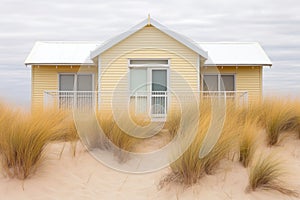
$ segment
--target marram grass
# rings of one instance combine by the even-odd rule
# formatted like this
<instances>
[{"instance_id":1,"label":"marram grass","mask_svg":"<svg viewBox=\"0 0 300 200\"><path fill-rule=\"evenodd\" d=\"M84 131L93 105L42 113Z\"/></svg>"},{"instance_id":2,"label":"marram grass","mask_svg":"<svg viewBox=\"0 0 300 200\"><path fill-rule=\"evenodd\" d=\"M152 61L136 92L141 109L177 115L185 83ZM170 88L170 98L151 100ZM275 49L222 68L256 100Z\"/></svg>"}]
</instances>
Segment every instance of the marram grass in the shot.
<instances>
[{"instance_id":1,"label":"marram grass","mask_svg":"<svg viewBox=\"0 0 300 200\"><path fill-rule=\"evenodd\" d=\"M198 128L197 134L195 139L187 150L180 158L170 165L171 169L170 175L164 178L161 183L173 181L189 185L196 183L204 176L208 174L214 174L223 159L229 159L235 161L235 155L239 155L238 159L245 167L250 166L252 170L256 165L256 169L263 168L262 163L257 162L253 163L253 159L257 145L257 141L266 138L268 145L278 144L281 135L285 132L295 132L300 135L300 106L299 102L272 100L269 99L263 102L251 104L247 107L237 107L227 103L226 118L221 136L214 147L209 154L202 158L199 158L199 152L208 129L211 124L211 104L203 102L200 109L200 116L199 120L193 119L189 119L182 130L180 127L182 119L180 113L170 111L164 128L169 130L172 139L178 134L189 135L189 129ZM22 179L30 177L38 168L45 157L45 149L48 144L55 142L77 141L78 137L72 117L67 113L59 111L53 109L33 114L24 113L15 111L0 103L0 155L2 171L7 176ZM101 112L97 113L99 123L103 129L105 134L120 151L114 153L119 157L122 162L127 160L127 156L122 153L125 151L134 151L137 144L145 139L138 139L127 134L116 123L111 114L99 111ZM149 120L137 116L133 119L139 126L146 126L149 122ZM254 190L262 185L260 181L256 181L256 186L251 184L250 188ZM254 171L249 175L259 177L259 174L255 176ZM126 127L133 131L136 127ZM121 117L120 120L129 120ZM264 138L259 134L265 134ZM269 187L267 184L262 187ZM280 175L276 178L280 179Z\"/></svg>"},{"instance_id":2,"label":"marram grass","mask_svg":"<svg viewBox=\"0 0 300 200\"><path fill-rule=\"evenodd\" d=\"M239 136L239 160L244 167L248 167L254 156L257 148L258 146L258 132L259 132L256 126L249 122L245 122L245 124L239 128L240 135Z\"/></svg>"},{"instance_id":3,"label":"marram grass","mask_svg":"<svg viewBox=\"0 0 300 200\"><path fill-rule=\"evenodd\" d=\"M65 114L61 112L40 112L32 115L6 109L7 110L2 110L0 118L0 155L2 171L5 175L12 178L25 179L34 173L44 158L45 149L48 144L55 141L60 141L75 140L77 137L73 129L74 128L72 124L66 123Z\"/></svg>"},{"instance_id":4,"label":"marram grass","mask_svg":"<svg viewBox=\"0 0 300 200\"><path fill-rule=\"evenodd\" d=\"M207 133L211 120L211 109L205 106L200 109L200 115L199 124L189 124L189 126L198 126L197 134L194 140L187 150L183 154L182 156L170 165L171 169L171 173L164 177L160 182L160 187L162 187L170 182L174 182L181 183L188 186L196 183L200 179L204 176L214 174L220 163L223 159L227 159L236 151L237 143L237 132L233 131L233 127L232 120L226 120L224 126L222 133L216 144L208 154L204 158L199 158L199 151L203 144L204 139ZM189 135L189 132L184 132L187 130L182 130L182 134ZM197 121L194 119L187 120L191 122Z\"/></svg>"},{"instance_id":5,"label":"marram grass","mask_svg":"<svg viewBox=\"0 0 300 200\"><path fill-rule=\"evenodd\" d=\"M255 191L256 189L271 190L275 190L286 195L297 196L299 196L298 195L297 191L290 189L283 180L285 173L283 169L282 162L273 154L269 154L271 155L265 156L260 155L258 159L254 161L251 167L250 166L249 179L249 184L247 188L246 187L247 191Z\"/></svg>"},{"instance_id":6,"label":"marram grass","mask_svg":"<svg viewBox=\"0 0 300 200\"><path fill-rule=\"evenodd\" d=\"M267 141L268 145L277 145L280 139L280 135L284 133L284 132L288 132L299 131L299 115L300 114L295 111L300 108L297 107L300 105L295 103L295 102L279 100L266 100L262 105L262 109L260 117L263 124L266 130L267 137Z\"/></svg>"},{"instance_id":7,"label":"marram grass","mask_svg":"<svg viewBox=\"0 0 300 200\"><path fill-rule=\"evenodd\" d=\"M109 150L109 149L113 149L115 150L114 154L118 159L120 162L124 162L128 160L128 152L133 152L136 145L140 140L140 139L134 137L128 134L118 126L118 125L114 119L112 112L108 111L101 111L103 112L99 112L97 117L99 125L100 125L106 137L105 140L109 139L108 140L112 143L108 144L104 144L107 146L105 148ZM135 122L140 124L140 125L144 122L140 121L136 122L135 120ZM115 148L111 148L111 144L115 146ZM131 127L126 127L129 128L133 128ZM146 124L149 122L145 122Z\"/></svg>"},{"instance_id":8,"label":"marram grass","mask_svg":"<svg viewBox=\"0 0 300 200\"><path fill-rule=\"evenodd\" d=\"M284 132L297 132L300 136L299 115L300 111L299 104L289 102L287 103L277 100L265 100L267 101L256 103L251 103L246 107L237 107L232 104L227 104L226 113L226 119L221 136L216 144L209 154L203 158L199 158L198 153L211 122L211 104L205 105L201 105L200 113L199 127L197 135L192 144L182 156L170 165L171 171L167 176L163 177L160 183L160 187L162 187L170 182L177 182L188 186L197 183L204 175L213 174L220 164L223 159L235 161L235 155L238 155L238 160L245 167L256 166L256 169L263 169L264 159L259 163L254 162L256 151L259 145L263 145L263 142L266 137L268 145L273 145L278 143L280 134ZM276 183L274 188L286 194L296 194L292 191ZM274 165L266 158L266 165L271 164L270 168L273 169L277 167L276 162ZM255 170L250 173L252 177L259 176L254 175ZM272 175L276 175L278 171L277 168ZM267 177L262 171L262 178ZM273 187L267 184L262 187ZM173 118L178 119L178 117L171 116L169 119ZM276 176L276 179L280 180L281 176ZM250 187L255 190L255 184ZM192 123L189 126L198 126ZM184 134L190 134L182 130ZM256 187L260 187L260 181ZM193 118L189 120L193 123ZM275 183L271 180L270 184Z\"/></svg>"}]
</instances>

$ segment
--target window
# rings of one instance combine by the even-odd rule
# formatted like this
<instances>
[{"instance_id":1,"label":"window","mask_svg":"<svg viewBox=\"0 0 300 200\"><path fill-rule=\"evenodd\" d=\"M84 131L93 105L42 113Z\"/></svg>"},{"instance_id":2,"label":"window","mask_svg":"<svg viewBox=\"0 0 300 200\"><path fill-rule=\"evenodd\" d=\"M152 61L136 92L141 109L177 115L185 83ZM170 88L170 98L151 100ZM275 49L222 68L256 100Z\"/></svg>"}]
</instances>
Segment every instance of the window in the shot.
<instances>
[{"instance_id":1,"label":"window","mask_svg":"<svg viewBox=\"0 0 300 200\"><path fill-rule=\"evenodd\" d=\"M203 90L206 91L235 91L235 77L234 75L224 74L216 74L214 75L204 75L203 78Z\"/></svg>"},{"instance_id":2,"label":"window","mask_svg":"<svg viewBox=\"0 0 300 200\"><path fill-rule=\"evenodd\" d=\"M61 74L59 77L59 90L62 91L72 91L74 90L74 86L75 76L74 74Z\"/></svg>"},{"instance_id":3,"label":"window","mask_svg":"<svg viewBox=\"0 0 300 200\"><path fill-rule=\"evenodd\" d=\"M235 90L234 75L221 75L221 80L223 81L220 81L220 85L221 91L233 91Z\"/></svg>"},{"instance_id":4,"label":"window","mask_svg":"<svg viewBox=\"0 0 300 200\"><path fill-rule=\"evenodd\" d=\"M162 65L168 65L169 63L170 62L166 59L148 59L150 60L142 59L131 59L129 62L130 65L140 66L149 65L153 66Z\"/></svg>"},{"instance_id":5,"label":"window","mask_svg":"<svg viewBox=\"0 0 300 200\"><path fill-rule=\"evenodd\" d=\"M93 89L93 78L91 74L80 74L82 75L77 75L77 90L80 91L92 91Z\"/></svg>"},{"instance_id":6,"label":"window","mask_svg":"<svg viewBox=\"0 0 300 200\"><path fill-rule=\"evenodd\" d=\"M167 70L152 70L152 91L167 91Z\"/></svg>"},{"instance_id":7,"label":"window","mask_svg":"<svg viewBox=\"0 0 300 200\"><path fill-rule=\"evenodd\" d=\"M92 91L93 89L93 75L91 74L60 74L59 77L59 90L62 91Z\"/></svg>"},{"instance_id":8,"label":"window","mask_svg":"<svg viewBox=\"0 0 300 200\"><path fill-rule=\"evenodd\" d=\"M82 111L89 111L94 108L94 94L92 90L93 90L93 74L59 74L59 108L68 109L76 108Z\"/></svg>"},{"instance_id":9,"label":"window","mask_svg":"<svg viewBox=\"0 0 300 200\"><path fill-rule=\"evenodd\" d=\"M218 75L204 75L203 82L203 90L206 91L218 91Z\"/></svg>"},{"instance_id":10,"label":"window","mask_svg":"<svg viewBox=\"0 0 300 200\"><path fill-rule=\"evenodd\" d=\"M167 91L167 75L168 75L166 67L170 66L169 65L169 60L167 59L130 59L129 62L129 74L130 72L129 79L130 91L133 92L145 92L149 91L152 86L152 91ZM152 83L152 85L151 86L146 83Z\"/></svg>"},{"instance_id":11,"label":"window","mask_svg":"<svg viewBox=\"0 0 300 200\"><path fill-rule=\"evenodd\" d=\"M130 71L130 88L131 92L136 92L143 91L143 92L147 91L147 69L145 68L131 68Z\"/></svg>"}]
</instances>

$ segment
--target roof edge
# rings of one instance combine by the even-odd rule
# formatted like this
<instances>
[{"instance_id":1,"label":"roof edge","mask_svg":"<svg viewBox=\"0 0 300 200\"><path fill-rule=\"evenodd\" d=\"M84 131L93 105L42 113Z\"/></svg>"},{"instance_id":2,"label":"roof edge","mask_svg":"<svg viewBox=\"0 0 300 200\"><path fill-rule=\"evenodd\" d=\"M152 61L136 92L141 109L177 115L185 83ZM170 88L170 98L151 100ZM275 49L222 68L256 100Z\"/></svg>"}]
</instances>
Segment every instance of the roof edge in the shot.
<instances>
[{"instance_id":1,"label":"roof edge","mask_svg":"<svg viewBox=\"0 0 300 200\"><path fill-rule=\"evenodd\" d=\"M68 66L72 65L70 66L74 65L72 66L77 65L91 66L95 66L97 64L93 63L23 63L26 65L36 65L45 66L49 66L53 65L56 66L54 65L61 66Z\"/></svg>"},{"instance_id":2,"label":"roof edge","mask_svg":"<svg viewBox=\"0 0 300 200\"><path fill-rule=\"evenodd\" d=\"M138 31L147 26L151 25L155 27L164 33L176 40L184 45L188 48L199 54L201 56L207 59L209 54L200 47L193 41L169 29L161 24L155 20L151 18L147 18L133 27L127 31L119 35L118 35L104 43L104 44L92 51L90 54L91 59L92 59L99 55L103 52L107 50Z\"/></svg>"},{"instance_id":3,"label":"roof edge","mask_svg":"<svg viewBox=\"0 0 300 200\"><path fill-rule=\"evenodd\" d=\"M205 64L203 65L208 67L219 66L238 66L236 67L242 66L240 67L249 66L267 66L271 67L273 65L272 63L264 64L238 64L234 63L236 64Z\"/></svg>"}]
</instances>

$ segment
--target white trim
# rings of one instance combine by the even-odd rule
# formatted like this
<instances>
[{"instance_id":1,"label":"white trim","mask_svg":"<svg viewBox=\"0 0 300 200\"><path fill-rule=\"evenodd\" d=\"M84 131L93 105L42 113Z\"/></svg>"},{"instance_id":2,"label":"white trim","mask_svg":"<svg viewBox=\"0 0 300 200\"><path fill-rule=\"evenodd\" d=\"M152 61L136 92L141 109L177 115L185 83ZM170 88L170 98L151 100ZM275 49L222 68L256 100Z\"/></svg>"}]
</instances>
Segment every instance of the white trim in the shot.
<instances>
[{"instance_id":1,"label":"white trim","mask_svg":"<svg viewBox=\"0 0 300 200\"><path fill-rule=\"evenodd\" d=\"M150 79L149 79L151 82L149 90L150 90L150 94L152 94L153 90L152 92L152 77L153 79L152 72L153 70L157 70L166 71L167 75L167 90L165 91L167 95L167 100L166 111L165 115L167 115L168 109L169 111L170 99L170 89L169 91L170 85L170 72L169 68L154 67L150 67L147 69L151 72L149 73L150 75ZM150 102L150 109L152 105L152 95L150 98L149 104ZM152 114L152 113L150 113L150 117ZM150 111L151 112L151 108Z\"/></svg>"},{"instance_id":2,"label":"white trim","mask_svg":"<svg viewBox=\"0 0 300 200\"><path fill-rule=\"evenodd\" d=\"M98 78L97 83L98 85L97 84L98 90L98 109L100 109L101 97L101 59L99 55L98 57L98 70L97 68L98 72Z\"/></svg>"},{"instance_id":3,"label":"white trim","mask_svg":"<svg viewBox=\"0 0 300 200\"><path fill-rule=\"evenodd\" d=\"M94 63L27 63L24 65L28 66L29 65L33 66L31 65L37 66L35 65L44 66L51 66L55 67L56 66L72 66L70 65L75 66L93 66L93 67L97 65Z\"/></svg>"},{"instance_id":4,"label":"white trim","mask_svg":"<svg viewBox=\"0 0 300 200\"><path fill-rule=\"evenodd\" d=\"M243 67L256 66L267 66L271 67L273 65L271 64L235 64L237 63L233 64L224 64L218 63L220 64L204 64L205 67L213 67L222 66L226 67L230 66L228 67L234 66L238 66L239 68L239 66Z\"/></svg>"},{"instance_id":5,"label":"white trim","mask_svg":"<svg viewBox=\"0 0 300 200\"><path fill-rule=\"evenodd\" d=\"M107 50L128 37L140 30L146 26L150 26L148 24L148 19L146 19L141 22L127 31L113 38L97 48L90 53L90 58L94 58ZM151 18L150 21L152 26L156 27L158 29L169 36L181 43L187 47L205 58L208 58L208 54L194 42L179 34L169 29L158 22Z\"/></svg>"},{"instance_id":6,"label":"white trim","mask_svg":"<svg viewBox=\"0 0 300 200\"><path fill-rule=\"evenodd\" d=\"M151 81L150 88L150 92L152 92L152 71L155 70L166 70L167 72L167 91L165 92L169 92L169 86L170 88L169 83L170 76L169 78L170 73L168 72L171 71L167 68L155 67L149 67L148 70L150 71L150 75L149 79L150 78L149 80Z\"/></svg>"},{"instance_id":7,"label":"white trim","mask_svg":"<svg viewBox=\"0 0 300 200\"><path fill-rule=\"evenodd\" d=\"M197 69L196 67L197 73L197 90L200 91L200 66L201 60L200 56L197 56Z\"/></svg>"},{"instance_id":8,"label":"white trim","mask_svg":"<svg viewBox=\"0 0 300 200\"><path fill-rule=\"evenodd\" d=\"M160 68L165 67L170 67L170 59L168 58L137 58L139 59L128 58L128 65L130 68L135 67L162 67ZM131 60L154 60L152 61L156 60L167 61L167 64L131 64Z\"/></svg>"},{"instance_id":9,"label":"white trim","mask_svg":"<svg viewBox=\"0 0 300 200\"><path fill-rule=\"evenodd\" d=\"M170 102L170 96L169 92L170 84L170 65L171 61L170 59L158 58L150 58L152 59L145 58L141 59L143 58L136 59L130 58L127 63L128 63L128 69L127 67L128 75L128 91L129 97L130 99L133 95L133 94L130 88L131 88L130 84L131 80L131 76L130 69L135 69L142 68L146 69L147 73L147 108L148 116L152 116L151 106L152 102L152 95L151 97L152 91L152 71L155 70L166 70L167 74L167 88L166 95L167 93L166 111L165 115L167 115L167 111L169 110ZM130 60L166 60L168 61L168 65L160 64L150 64L136 65L132 65L130 64Z\"/></svg>"}]
</instances>

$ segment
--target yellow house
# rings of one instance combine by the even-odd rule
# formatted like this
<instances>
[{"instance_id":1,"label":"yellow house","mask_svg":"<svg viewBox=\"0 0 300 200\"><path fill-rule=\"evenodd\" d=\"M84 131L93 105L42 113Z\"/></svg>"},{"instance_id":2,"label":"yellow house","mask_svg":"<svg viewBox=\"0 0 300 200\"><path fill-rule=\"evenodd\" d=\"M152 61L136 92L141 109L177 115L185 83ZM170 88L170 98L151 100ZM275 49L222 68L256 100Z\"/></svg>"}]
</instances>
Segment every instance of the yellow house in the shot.
<instances>
[{"instance_id":1,"label":"yellow house","mask_svg":"<svg viewBox=\"0 0 300 200\"><path fill-rule=\"evenodd\" d=\"M167 28L149 17L127 31L105 42L92 41L68 42L61 41L43 42L37 42L24 63L32 67L32 109L36 110L49 105L63 108L88 107L103 109L110 109L114 107L123 108L130 103L134 107L136 112L147 113L154 117L160 117L165 115L176 96L183 96L187 99L200 95L204 96L233 98L238 101L248 102L262 97L262 77L263 67L272 65L271 61L258 43L197 43Z\"/></svg>"}]
</instances>

